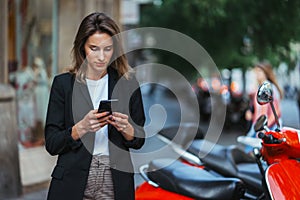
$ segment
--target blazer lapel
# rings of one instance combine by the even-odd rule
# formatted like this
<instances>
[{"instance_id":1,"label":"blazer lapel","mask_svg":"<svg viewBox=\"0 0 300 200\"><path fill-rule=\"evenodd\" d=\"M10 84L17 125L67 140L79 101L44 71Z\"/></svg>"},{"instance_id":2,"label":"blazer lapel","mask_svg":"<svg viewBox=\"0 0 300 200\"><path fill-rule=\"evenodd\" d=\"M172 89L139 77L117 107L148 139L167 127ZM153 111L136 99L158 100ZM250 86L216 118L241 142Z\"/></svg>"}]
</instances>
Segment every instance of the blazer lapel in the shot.
<instances>
[{"instance_id":1,"label":"blazer lapel","mask_svg":"<svg viewBox=\"0 0 300 200\"><path fill-rule=\"evenodd\" d=\"M83 119L86 114L91 110L94 109L92 101L86 84L81 82L75 79L72 96L72 108L74 118L74 122L76 123L82 119ZM93 133L86 133L81 139L81 140L86 148L90 153L93 153L94 142L95 134Z\"/></svg>"},{"instance_id":2,"label":"blazer lapel","mask_svg":"<svg viewBox=\"0 0 300 200\"><path fill-rule=\"evenodd\" d=\"M109 81L108 88L108 99L111 99L116 97L112 97L112 93L115 86L118 80L118 76L117 71L110 66L109 66L107 70L108 70L108 83ZM109 124L108 127L108 131L109 133L112 128L112 125ZM109 136L110 138L110 133Z\"/></svg>"},{"instance_id":3,"label":"blazer lapel","mask_svg":"<svg viewBox=\"0 0 300 200\"><path fill-rule=\"evenodd\" d=\"M118 80L118 75L115 69L113 69L110 65L107 70L108 70L108 78L109 82L108 89L108 99L111 99L112 97L112 93L115 86Z\"/></svg>"},{"instance_id":4,"label":"blazer lapel","mask_svg":"<svg viewBox=\"0 0 300 200\"><path fill-rule=\"evenodd\" d=\"M78 89L78 92L83 98L86 102L88 106L92 109L94 109L94 108L89 92L86 84L84 83L78 82L80 81L75 80L74 87L76 89ZM110 67L108 67L108 99L111 99L112 97L112 93L115 86L118 80L118 75L115 69L113 69ZM113 98L115 98L114 96Z\"/></svg>"},{"instance_id":5,"label":"blazer lapel","mask_svg":"<svg viewBox=\"0 0 300 200\"><path fill-rule=\"evenodd\" d=\"M94 109L94 108L89 92L86 84L82 83L80 83L77 81L75 82L77 82L81 93L84 98L89 106L92 108L90 109Z\"/></svg>"}]
</instances>

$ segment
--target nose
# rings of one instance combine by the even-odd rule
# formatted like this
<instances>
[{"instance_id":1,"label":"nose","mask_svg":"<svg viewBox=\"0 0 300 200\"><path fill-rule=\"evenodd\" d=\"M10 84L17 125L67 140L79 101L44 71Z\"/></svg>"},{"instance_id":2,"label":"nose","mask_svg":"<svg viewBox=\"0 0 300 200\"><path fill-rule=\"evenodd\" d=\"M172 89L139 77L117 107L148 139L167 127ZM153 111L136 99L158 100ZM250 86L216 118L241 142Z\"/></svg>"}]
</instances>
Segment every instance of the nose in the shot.
<instances>
[{"instance_id":1,"label":"nose","mask_svg":"<svg viewBox=\"0 0 300 200\"><path fill-rule=\"evenodd\" d=\"M104 52L102 49L99 53L98 59L101 61L104 61L105 57Z\"/></svg>"}]
</instances>

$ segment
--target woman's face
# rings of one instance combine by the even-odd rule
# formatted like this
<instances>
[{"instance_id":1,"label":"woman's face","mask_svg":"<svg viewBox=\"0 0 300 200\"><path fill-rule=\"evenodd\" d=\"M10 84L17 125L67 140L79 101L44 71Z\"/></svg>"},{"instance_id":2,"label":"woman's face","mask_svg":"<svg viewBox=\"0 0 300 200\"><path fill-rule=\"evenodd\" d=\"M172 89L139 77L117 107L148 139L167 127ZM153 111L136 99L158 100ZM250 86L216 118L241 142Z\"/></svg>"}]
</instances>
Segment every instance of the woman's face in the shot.
<instances>
[{"instance_id":1,"label":"woman's face","mask_svg":"<svg viewBox=\"0 0 300 200\"><path fill-rule=\"evenodd\" d=\"M261 68L257 67L255 67L254 70L258 83L261 84L268 79L267 78L267 77L265 73Z\"/></svg>"},{"instance_id":2,"label":"woman's face","mask_svg":"<svg viewBox=\"0 0 300 200\"><path fill-rule=\"evenodd\" d=\"M111 58L113 54L114 49L113 48L113 41L111 36L106 33L104 33L96 32L88 38L85 44L84 43L84 48L88 65L87 74L87 78L92 79L98 79L105 75L107 71L107 68L110 63Z\"/></svg>"}]
</instances>

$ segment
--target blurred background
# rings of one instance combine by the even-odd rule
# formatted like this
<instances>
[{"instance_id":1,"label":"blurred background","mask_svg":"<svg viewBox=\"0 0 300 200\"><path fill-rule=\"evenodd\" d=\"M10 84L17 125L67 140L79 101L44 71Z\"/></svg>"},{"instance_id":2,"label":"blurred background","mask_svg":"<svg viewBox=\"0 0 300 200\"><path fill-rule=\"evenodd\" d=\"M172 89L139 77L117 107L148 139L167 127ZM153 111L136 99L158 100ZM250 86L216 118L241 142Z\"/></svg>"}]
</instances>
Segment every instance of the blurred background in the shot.
<instances>
[{"instance_id":1,"label":"blurred background","mask_svg":"<svg viewBox=\"0 0 300 200\"><path fill-rule=\"evenodd\" d=\"M56 157L49 156L44 149L44 143L43 132L51 82L54 76L63 72L71 66L71 49L78 26L83 17L94 11L105 12L118 22L123 31L141 27L159 27L171 29L187 35L200 44L212 58L220 72L220 76L213 75L206 79L185 59L166 51L151 48L143 49L143 45L159 42L159 38L131 34L124 41L127 48L136 49L127 54L130 64L133 68L142 64L155 62L170 66L182 74L190 82L191 90L198 98L200 113L192 113L192 115L200 115L200 125L204 127L209 123L212 103L211 96L218 96L227 107L224 129L227 133L238 129L241 135L246 133L250 125L244 118L244 113L249 107L249 95L255 87L255 83L252 70L253 65L259 61L266 60L271 63L275 72L279 83L285 93L282 103L284 125L288 125L299 129L300 56L300 1L292 0L271 0L251 1L229 0L90 0L84 1L72 0L1 0L0 17L0 123L0 199L16 198L25 199L45 199L45 191L37 197L28 196L33 192L47 187ZM158 98L164 98L163 103L175 106L170 108L169 112L176 112L178 103L170 104L173 98L166 89L149 85L142 88L145 101L145 109L149 108ZM139 74L143 80L152 80L156 75L155 71L147 71ZM172 118L166 121L171 124L178 123L179 118Z\"/></svg>"}]
</instances>

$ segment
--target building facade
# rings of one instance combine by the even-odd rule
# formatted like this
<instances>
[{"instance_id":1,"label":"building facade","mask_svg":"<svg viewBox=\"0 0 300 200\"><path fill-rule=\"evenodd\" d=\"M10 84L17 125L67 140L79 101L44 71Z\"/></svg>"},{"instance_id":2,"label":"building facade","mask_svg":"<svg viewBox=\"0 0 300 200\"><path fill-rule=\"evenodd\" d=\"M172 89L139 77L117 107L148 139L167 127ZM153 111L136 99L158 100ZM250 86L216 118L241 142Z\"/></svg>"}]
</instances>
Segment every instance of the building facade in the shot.
<instances>
[{"instance_id":1,"label":"building facade","mask_svg":"<svg viewBox=\"0 0 300 200\"><path fill-rule=\"evenodd\" d=\"M0 132L1 138L7 138L1 141L0 156L1 164L1 177L5 177L0 180L0 199L4 199L19 196L22 191L21 186L35 184L49 180L55 159L46 153L43 146L44 142L43 130L45 121L49 95L49 91L52 79L56 74L60 73L71 64L71 50L74 38L81 20L88 14L95 11L106 13L118 22L120 22L120 4L121 0L88 0L84 1L78 0L2 0L0 11L0 27L1 27L0 38L0 81L0 119L3 125Z\"/></svg>"}]
</instances>

